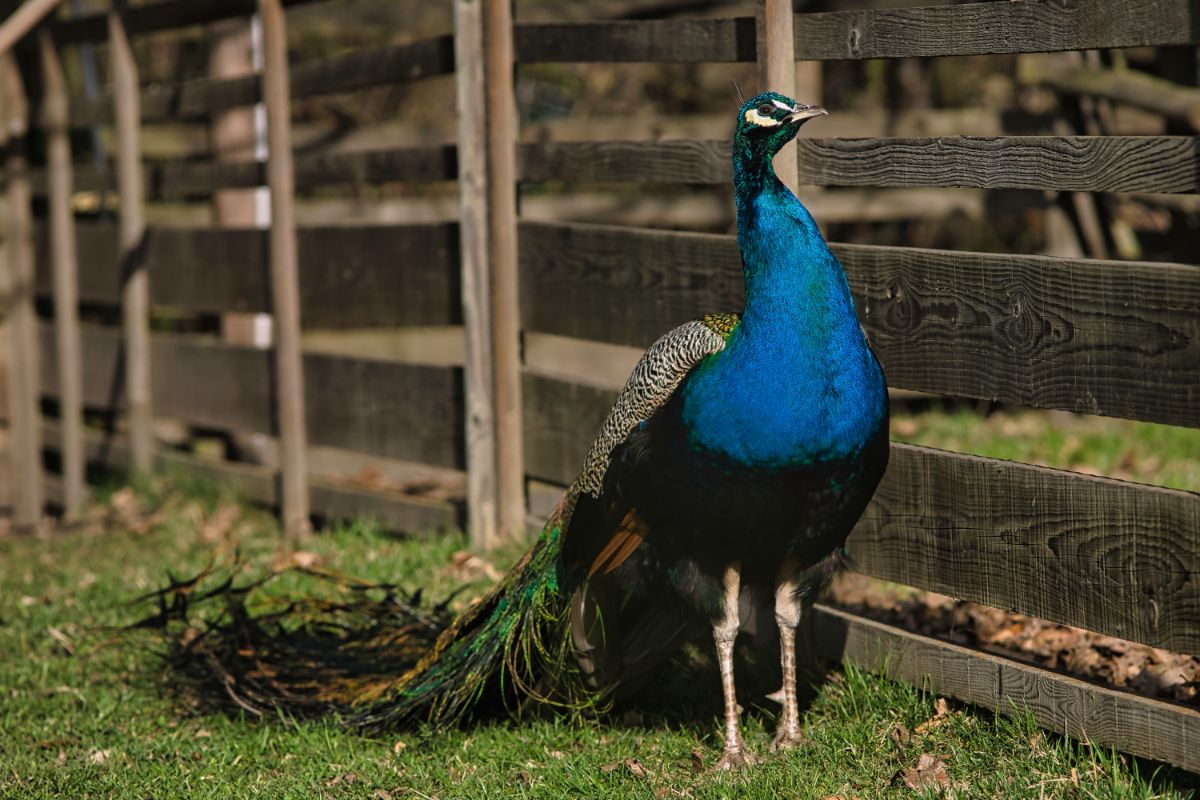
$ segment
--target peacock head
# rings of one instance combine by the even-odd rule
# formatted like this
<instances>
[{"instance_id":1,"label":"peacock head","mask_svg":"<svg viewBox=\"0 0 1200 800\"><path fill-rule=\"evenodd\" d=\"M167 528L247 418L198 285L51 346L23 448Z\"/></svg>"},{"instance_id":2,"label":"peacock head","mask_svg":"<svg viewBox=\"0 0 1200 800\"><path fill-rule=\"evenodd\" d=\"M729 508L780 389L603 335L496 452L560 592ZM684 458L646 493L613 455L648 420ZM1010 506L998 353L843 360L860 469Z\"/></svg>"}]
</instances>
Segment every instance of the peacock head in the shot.
<instances>
[{"instance_id":1,"label":"peacock head","mask_svg":"<svg viewBox=\"0 0 1200 800\"><path fill-rule=\"evenodd\" d=\"M740 145L755 154L769 159L794 137L803 123L814 117L828 113L822 106L809 104L801 104L779 93L767 92L754 97L743 104L739 111L734 134L735 145Z\"/></svg>"}]
</instances>

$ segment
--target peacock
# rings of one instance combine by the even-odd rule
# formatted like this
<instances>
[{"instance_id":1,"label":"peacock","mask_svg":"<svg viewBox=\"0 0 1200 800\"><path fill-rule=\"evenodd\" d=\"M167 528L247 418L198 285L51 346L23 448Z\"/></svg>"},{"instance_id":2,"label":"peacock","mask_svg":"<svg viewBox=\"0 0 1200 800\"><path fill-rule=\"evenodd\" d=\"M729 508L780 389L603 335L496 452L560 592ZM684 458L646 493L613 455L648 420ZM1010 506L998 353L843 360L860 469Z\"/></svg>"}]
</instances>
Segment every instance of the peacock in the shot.
<instances>
[{"instance_id":1,"label":"peacock","mask_svg":"<svg viewBox=\"0 0 1200 800\"><path fill-rule=\"evenodd\" d=\"M716 769L730 769L758 761L742 741L734 676L734 643L745 621L772 611L779 634L783 687L773 696L783 707L772 751L802 743L796 684L796 632L803 609L836 566L845 541L882 477L888 458L888 399L883 372L858 321L844 271L806 208L776 176L771 160L805 122L827 111L767 92L739 107L733 135L733 186L747 300L741 314L714 314L672 329L650 346L637 364L588 453L579 475L529 551L491 591L457 616L391 590L383 601L319 605L324 621L307 620L300 631L281 622L298 604L265 621L252 618L227 582L232 611L222 621L178 639L175 653L216 671L223 690L245 707L271 706L314 713L335 710L355 724L386 728L418 722L447 726L498 708L519 714L535 709L594 710L636 691L701 623L712 628L724 701L724 749ZM190 582L160 592L164 618L195 585ZM335 647L317 659L310 645L333 637Z\"/></svg>"}]
</instances>

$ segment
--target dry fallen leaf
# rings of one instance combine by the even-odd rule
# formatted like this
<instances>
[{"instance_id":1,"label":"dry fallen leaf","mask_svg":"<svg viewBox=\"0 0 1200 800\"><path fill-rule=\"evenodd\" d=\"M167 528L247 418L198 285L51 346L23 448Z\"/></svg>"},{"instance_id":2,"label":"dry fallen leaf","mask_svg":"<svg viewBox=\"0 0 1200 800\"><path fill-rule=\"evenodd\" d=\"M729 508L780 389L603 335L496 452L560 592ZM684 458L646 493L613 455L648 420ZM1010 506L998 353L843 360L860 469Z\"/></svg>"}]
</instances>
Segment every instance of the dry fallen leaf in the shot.
<instances>
[{"instance_id":1,"label":"dry fallen leaf","mask_svg":"<svg viewBox=\"0 0 1200 800\"><path fill-rule=\"evenodd\" d=\"M398 754L402 751L407 747L406 743L402 740L397 740L392 747L393 753Z\"/></svg>"},{"instance_id":2,"label":"dry fallen leaf","mask_svg":"<svg viewBox=\"0 0 1200 800\"><path fill-rule=\"evenodd\" d=\"M532 784L532 775L527 771L523 770L517 773L516 780L519 783L523 785L528 786Z\"/></svg>"},{"instance_id":3,"label":"dry fallen leaf","mask_svg":"<svg viewBox=\"0 0 1200 800\"><path fill-rule=\"evenodd\" d=\"M383 789L379 789L374 792L373 797L377 800L392 800L392 793Z\"/></svg>"},{"instance_id":4,"label":"dry fallen leaf","mask_svg":"<svg viewBox=\"0 0 1200 800\"><path fill-rule=\"evenodd\" d=\"M89 753L88 762L92 764L102 766L106 764L112 752L111 750L104 749L106 750L93 750Z\"/></svg>"},{"instance_id":5,"label":"dry fallen leaf","mask_svg":"<svg viewBox=\"0 0 1200 800\"><path fill-rule=\"evenodd\" d=\"M692 767L697 772L704 772L704 757L702 752L698 749L693 749L690 754Z\"/></svg>"},{"instance_id":6,"label":"dry fallen leaf","mask_svg":"<svg viewBox=\"0 0 1200 800\"><path fill-rule=\"evenodd\" d=\"M451 557L451 563L448 569L451 574L458 579L466 581L478 579L484 577L491 581L497 581L501 576L497 569L489 562L466 550L462 550L454 553Z\"/></svg>"},{"instance_id":7,"label":"dry fallen leaf","mask_svg":"<svg viewBox=\"0 0 1200 800\"><path fill-rule=\"evenodd\" d=\"M221 505L215 512L206 519L198 535L199 540L206 543L217 542L225 538L240 515L240 509L235 505Z\"/></svg>"},{"instance_id":8,"label":"dry fallen leaf","mask_svg":"<svg viewBox=\"0 0 1200 800\"><path fill-rule=\"evenodd\" d=\"M333 777L325 782L326 787L330 787L342 784L351 785L355 783L358 779L356 774L352 772L346 772Z\"/></svg>"},{"instance_id":9,"label":"dry fallen leaf","mask_svg":"<svg viewBox=\"0 0 1200 800\"><path fill-rule=\"evenodd\" d=\"M57 641L68 656L74 656L76 651L74 646L67 634L58 628L53 626L48 626L47 631L50 636Z\"/></svg>"},{"instance_id":10,"label":"dry fallen leaf","mask_svg":"<svg viewBox=\"0 0 1200 800\"><path fill-rule=\"evenodd\" d=\"M950 783L945 764L943 760L931 754L926 753L921 755L916 768L909 768L902 770L901 775L906 786L912 789L917 790L927 787L948 787Z\"/></svg>"}]
</instances>

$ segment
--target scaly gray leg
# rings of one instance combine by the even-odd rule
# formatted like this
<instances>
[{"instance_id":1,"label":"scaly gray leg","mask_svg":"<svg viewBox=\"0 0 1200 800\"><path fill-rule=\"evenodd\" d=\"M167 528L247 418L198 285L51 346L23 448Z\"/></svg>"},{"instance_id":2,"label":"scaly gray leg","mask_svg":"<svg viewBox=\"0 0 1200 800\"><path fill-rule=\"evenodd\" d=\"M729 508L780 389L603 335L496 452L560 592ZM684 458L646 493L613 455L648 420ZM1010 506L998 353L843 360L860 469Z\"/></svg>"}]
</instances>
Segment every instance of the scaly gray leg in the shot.
<instances>
[{"instance_id":1,"label":"scaly gray leg","mask_svg":"<svg viewBox=\"0 0 1200 800\"><path fill-rule=\"evenodd\" d=\"M733 650L739 627L740 563L735 562L724 572L723 581L725 591L723 616L714 624L713 631L719 660L724 700L725 738L723 755L714 767L715 770L729 770L759 762L756 758L745 749L740 734L739 716L741 709L736 699L733 663Z\"/></svg>"},{"instance_id":2,"label":"scaly gray leg","mask_svg":"<svg viewBox=\"0 0 1200 800\"><path fill-rule=\"evenodd\" d=\"M796 679L796 632L801 616L801 605L796 595L795 563L784 562L777 579L775 595L775 618L779 628L783 685L775 699L782 703L783 709L778 731L771 745L771 752L797 747L807 742L802 733L799 720Z\"/></svg>"}]
</instances>

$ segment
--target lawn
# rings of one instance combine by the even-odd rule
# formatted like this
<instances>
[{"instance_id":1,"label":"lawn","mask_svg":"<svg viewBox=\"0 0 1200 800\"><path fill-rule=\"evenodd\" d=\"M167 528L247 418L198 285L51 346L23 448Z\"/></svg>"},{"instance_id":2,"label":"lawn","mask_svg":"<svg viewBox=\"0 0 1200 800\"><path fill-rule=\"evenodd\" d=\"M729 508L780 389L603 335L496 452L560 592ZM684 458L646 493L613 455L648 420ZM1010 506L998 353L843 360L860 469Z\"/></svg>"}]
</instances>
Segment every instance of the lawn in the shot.
<instances>
[{"instance_id":1,"label":"lawn","mask_svg":"<svg viewBox=\"0 0 1200 800\"><path fill-rule=\"evenodd\" d=\"M475 798L494 797L727 798L1019 797L1136 798L1192 796L1198 778L1045 733L1027 719L998 717L857 671L833 668L815 673L803 720L811 745L732 776L706 771L719 755L719 687L710 665L691 666L684 675L664 675L640 704L602 720L485 721L449 734L407 729L382 737L348 732L332 721L257 720L240 713L207 710L159 666L153 632L120 630L151 609L129 605L130 598L164 584L168 570L180 575L238 551L257 570L287 561L272 517L212 488L170 478L148 487L100 494L86 525L39 540L0 537L0 797L200 797ZM400 539L361 523L323 531L301 557L353 575L432 587L434 595L472 580L464 599L487 584L492 565L461 555L466 540L459 533L434 533ZM1195 481L1195 464L1175 464L1175 440L1160 442L1156 428L1116 424L1112 442L1093 443L1094 430L1052 426L1094 463L1114 441L1121 446L1111 465L1143 480ZM1008 447L1006 426L1031 424L1019 416L969 426L967 418L900 414L901 436L975 451ZM752 706L746 715L748 744L766 756L776 708ZM1053 463L1064 447L1048 444L1040 450L1013 452L1011 456ZM284 594L314 590L302 576L289 576L269 589ZM500 570L517 555L512 551L494 560Z\"/></svg>"}]
</instances>

